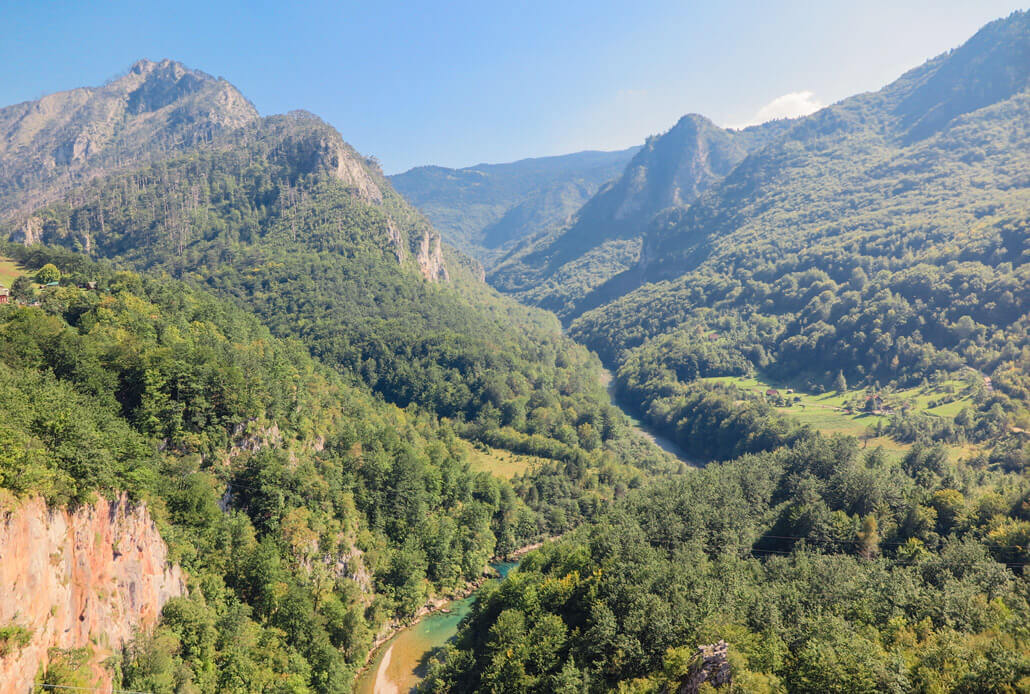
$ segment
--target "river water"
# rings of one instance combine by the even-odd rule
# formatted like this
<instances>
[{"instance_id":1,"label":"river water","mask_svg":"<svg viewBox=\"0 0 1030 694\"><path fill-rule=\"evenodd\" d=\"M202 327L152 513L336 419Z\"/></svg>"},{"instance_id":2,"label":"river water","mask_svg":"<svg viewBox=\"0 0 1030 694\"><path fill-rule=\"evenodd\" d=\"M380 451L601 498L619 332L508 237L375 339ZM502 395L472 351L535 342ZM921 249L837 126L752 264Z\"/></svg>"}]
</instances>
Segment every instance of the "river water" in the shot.
<instances>
[{"instance_id":1,"label":"river water","mask_svg":"<svg viewBox=\"0 0 1030 694\"><path fill-rule=\"evenodd\" d=\"M656 432L644 422L638 418L630 407L619 401L616 395L614 376L608 369L603 369L601 376L601 383L605 386L610 402L623 412L637 431L664 451L692 467L698 467L698 463L690 459L679 445L674 441Z\"/></svg>"},{"instance_id":2,"label":"river water","mask_svg":"<svg viewBox=\"0 0 1030 694\"><path fill-rule=\"evenodd\" d=\"M382 645L368 669L357 682L354 690L356 694L407 694L418 684L422 677L421 667L425 656L435 649L444 645L455 636L460 620L468 614L477 596L475 592L469 597L449 603L446 607L447 613L439 611L426 616L410 627L404 629ZM500 574L503 579L519 562L503 562L491 564Z\"/></svg>"},{"instance_id":3,"label":"river water","mask_svg":"<svg viewBox=\"0 0 1030 694\"><path fill-rule=\"evenodd\" d=\"M424 674L421 670L425 657L434 650L444 645L456 635L459 623L469 612L476 598L476 592L469 597L449 603L445 608L448 612L438 611L426 616L410 627L403 629L381 646L370 666L356 683L354 694L406 694L418 685ZM602 373L602 382L606 387L611 403L624 412L638 431L665 451L691 466L696 466L675 442L654 432L634 415L632 411L617 400L612 373L606 370ZM506 562L491 564L500 574L503 579L519 562Z\"/></svg>"}]
</instances>

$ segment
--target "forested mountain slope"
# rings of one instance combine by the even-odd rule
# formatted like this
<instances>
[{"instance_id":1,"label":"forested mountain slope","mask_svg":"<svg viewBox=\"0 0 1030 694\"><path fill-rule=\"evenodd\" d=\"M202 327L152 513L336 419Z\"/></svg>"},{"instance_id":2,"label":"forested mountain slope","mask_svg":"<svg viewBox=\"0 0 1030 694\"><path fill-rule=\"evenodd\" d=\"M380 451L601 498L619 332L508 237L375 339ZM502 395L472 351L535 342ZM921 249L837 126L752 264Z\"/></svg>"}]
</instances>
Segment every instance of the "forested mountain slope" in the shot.
<instances>
[{"instance_id":1,"label":"forested mountain slope","mask_svg":"<svg viewBox=\"0 0 1030 694\"><path fill-rule=\"evenodd\" d=\"M505 583L484 589L455 641L435 657L426 687L429 691L600 692L716 691L757 693L1018 692L1030 676L1029 605L1027 595L1027 488L1025 475L983 470L948 461L940 449L920 449L893 466L877 452L862 454L856 440L815 438L786 449L709 466L698 473L636 491L597 521L527 557Z\"/></svg>"},{"instance_id":2,"label":"forested mountain slope","mask_svg":"<svg viewBox=\"0 0 1030 694\"><path fill-rule=\"evenodd\" d=\"M514 294L524 301L550 309L565 317L575 310L577 303L592 289L635 264L639 258L641 236L656 213L670 207L681 207L692 203L699 194L724 177L753 149L759 147L787 127L785 122L773 122L741 131L721 129L703 116L692 114L684 117L668 132L649 139L616 179L608 183L578 211L569 223L548 233L535 235L507 254L489 274L490 282L503 291Z\"/></svg>"},{"instance_id":3,"label":"forested mountain slope","mask_svg":"<svg viewBox=\"0 0 1030 694\"><path fill-rule=\"evenodd\" d=\"M560 310L572 333L616 368L619 396L708 466L682 475L652 446L627 434L624 417L605 400L598 358L563 334L557 317L500 295L480 281L481 266L450 247L378 170L317 117L301 112L263 118L218 100L232 88L173 63L145 64L108 86L14 108L1 133L23 143L0 157L17 174L0 216L5 272L23 272L0 310L0 500L9 510L31 496L66 509L88 506L97 494L145 501L188 582L188 595L168 601L155 633L142 635L107 665L123 688L137 691L346 692L377 633L416 614L431 595L463 590L491 556L550 535L564 537L527 556L508 581L485 589L456 640L427 662L427 691L597 692L734 691L761 692L1017 692L1030 683L1030 510L1030 177L1030 12L991 23L967 42L874 93L856 96L805 118L732 133L693 115L650 143L565 226L542 230L494 274L523 298ZM51 686L95 687L79 666L97 652L55 653L42 679ZM472 470L471 448L486 456L530 455L541 461L510 482ZM18 624L0 624L0 658L28 637ZM106 132L68 161L54 153L82 133ZM867 429L858 437L831 433L845 411ZM551 220L558 202L521 201ZM837 406L814 400L832 388Z\"/></svg>"},{"instance_id":4,"label":"forested mountain slope","mask_svg":"<svg viewBox=\"0 0 1030 694\"><path fill-rule=\"evenodd\" d=\"M355 153L332 128L310 114L299 112L210 128L206 137L166 148L162 126L129 164L85 157L59 186L34 178L1 221L5 235L25 245L3 250L31 274L50 261L64 274L55 287L19 280L0 318L7 321L0 356L8 369L0 484L21 496L43 495L54 506L86 504L93 494L126 492L148 501L191 582L189 599L168 603L159 630L124 653L121 673L126 687L159 691L347 690L375 635L391 620L409 619L433 593L458 590L480 575L487 559L544 536L567 531L671 462L655 446L630 434L624 418L605 398L598 359L563 335L554 317L504 298L481 282L475 262L443 245L438 232L394 191L375 163ZM500 451L541 461L509 483L468 467L471 446L502 464ZM163 115L190 106L195 91L175 87L186 73L171 63ZM47 670L55 685L81 686L72 666ZM59 130L69 114L55 107L38 131ZM94 266L72 251L112 263ZM135 268L143 277L110 269Z\"/></svg>"},{"instance_id":5,"label":"forested mountain slope","mask_svg":"<svg viewBox=\"0 0 1030 694\"><path fill-rule=\"evenodd\" d=\"M666 220L647 236L641 265L644 278L651 280L679 275L696 264L732 254L738 258L760 251L759 263L772 255L792 253L816 243L846 243L860 240L877 226L883 235L904 236L915 253L920 233L935 232L925 245L943 242L979 220L1025 210L1027 114L1026 91L1030 83L1030 18L1021 13L987 26L964 45L913 70L878 92L851 97L801 120L782 137L747 160L687 212ZM775 251L753 245L777 243Z\"/></svg>"},{"instance_id":6,"label":"forested mountain slope","mask_svg":"<svg viewBox=\"0 0 1030 694\"><path fill-rule=\"evenodd\" d=\"M409 618L433 592L461 589L466 581L479 577L487 559L545 533L555 513L529 509L506 482L469 469L467 448L450 426L422 413L389 405L313 360L300 342L275 338L252 314L180 282L113 271L62 251L6 248L31 271L50 261L64 269L63 286L33 289L0 308L0 451L0 487L21 497L41 496L55 508L87 504L97 494L145 500L173 554L188 575L189 595L169 602L156 634L142 636L124 652L118 668L126 688L153 691L257 691L279 682L297 692L346 692L376 634L388 620ZM47 684L88 687L88 669L65 664L48 669ZM52 654L51 663L84 663L77 653ZM5 496L5 512L17 513L18 506Z\"/></svg>"},{"instance_id":7,"label":"forested mountain slope","mask_svg":"<svg viewBox=\"0 0 1030 694\"><path fill-rule=\"evenodd\" d=\"M562 461L625 461L624 454L611 451L618 428L599 382L599 364L562 334L554 318L501 297L478 279L473 261L443 247L438 233L395 192L374 163L357 155L333 129L312 115L300 112L257 120L191 150L137 170L96 177L58 201L8 222L11 237L62 245L140 269L160 270L204 285L255 311L276 334L301 338L315 356L402 407L411 404L456 421L463 434L499 447ZM553 406L561 415L540 417Z\"/></svg>"},{"instance_id":8,"label":"forested mountain slope","mask_svg":"<svg viewBox=\"0 0 1030 694\"><path fill-rule=\"evenodd\" d=\"M400 193L428 217L447 242L472 255L489 266L505 251L527 240L560 227L605 183L617 176L636 151L632 149L613 152L590 151L558 156L529 159L503 164L485 164L459 169L431 166L418 167L390 177L391 182Z\"/></svg>"},{"instance_id":9,"label":"forested mountain slope","mask_svg":"<svg viewBox=\"0 0 1030 694\"><path fill-rule=\"evenodd\" d=\"M640 260L579 304L600 306L573 320L570 331L617 366L619 392L691 453L714 461L695 474L639 490L563 540L527 558L507 582L485 592L455 642L435 658L427 688L433 691L601 692L728 691L767 692L1010 692L1025 688L1030 671L1027 571L1030 368L1030 195L1029 96L1030 14L1021 12L986 26L962 47L932 60L877 93L860 95L800 120L747 156L691 203L658 214L644 236ZM845 414L878 423L869 436L823 435L844 420ZM882 429L894 439L892 450L865 445ZM929 409L910 396L922 388L941 394ZM837 406L819 405L810 393L835 390ZM731 375L769 384L756 393Z\"/></svg>"},{"instance_id":10,"label":"forested mountain slope","mask_svg":"<svg viewBox=\"0 0 1030 694\"><path fill-rule=\"evenodd\" d=\"M1028 347L1030 199L1030 96L1026 88L1030 63L1022 59L1030 42L1028 14L1019 13L985 27L967 44L912 71L879 92L857 96L800 120L785 136L749 156L691 206L660 214L645 237L639 263L596 293L601 306L576 319L570 332L620 367L619 384L655 422L673 431L686 423L680 399L695 388L690 383L704 377L760 372L808 389L830 387L839 373L846 383L870 388L911 386L968 368L988 379L988 393L951 436L978 438L973 421L996 405L1009 414L991 416L1019 429L1026 423ZM901 412L894 414L893 430L939 434L952 425L932 420L907 421ZM615 299L611 297L646 280L656 280Z\"/></svg>"}]
</instances>

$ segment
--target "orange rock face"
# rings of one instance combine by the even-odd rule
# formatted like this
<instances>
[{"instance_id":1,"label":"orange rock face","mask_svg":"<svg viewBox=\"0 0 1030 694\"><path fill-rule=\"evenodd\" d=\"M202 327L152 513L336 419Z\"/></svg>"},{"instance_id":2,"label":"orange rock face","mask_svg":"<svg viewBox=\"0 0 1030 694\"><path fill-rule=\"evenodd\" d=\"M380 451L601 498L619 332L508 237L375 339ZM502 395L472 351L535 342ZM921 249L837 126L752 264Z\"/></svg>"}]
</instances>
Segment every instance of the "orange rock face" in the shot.
<instances>
[{"instance_id":1,"label":"orange rock face","mask_svg":"<svg viewBox=\"0 0 1030 694\"><path fill-rule=\"evenodd\" d=\"M99 687L110 688L110 676L99 664L113 654L140 629L152 628L167 600L186 594L184 576L179 566L167 563L168 550L144 504L133 505L123 496L112 502L102 498L73 512L49 508L41 498L23 500L0 512L0 628L16 624L31 631L31 639L25 647L12 647L0 660L0 694L19 694L30 691L34 676L47 662L49 648L71 649L89 647L93 652L91 665Z\"/></svg>"}]
</instances>

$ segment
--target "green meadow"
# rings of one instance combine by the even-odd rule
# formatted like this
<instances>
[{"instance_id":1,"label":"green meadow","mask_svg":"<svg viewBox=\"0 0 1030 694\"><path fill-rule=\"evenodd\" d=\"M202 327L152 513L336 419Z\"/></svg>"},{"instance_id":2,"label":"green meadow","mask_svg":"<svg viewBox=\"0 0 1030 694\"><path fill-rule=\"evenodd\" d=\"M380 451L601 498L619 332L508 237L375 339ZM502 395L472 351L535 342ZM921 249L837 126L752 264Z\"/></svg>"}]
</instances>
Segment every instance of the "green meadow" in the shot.
<instances>
[{"instance_id":1,"label":"green meadow","mask_svg":"<svg viewBox=\"0 0 1030 694\"><path fill-rule=\"evenodd\" d=\"M704 381L730 384L752 393L763 395L770 389L777 390L784 403L777 410L825 434L839 433L859 437L867 447L881 446L886 451L901 455L912 445L896 441L886 436L872 436L870 428L880 423L886 424L890 414L868 412L863 409L870 392L864 389L850 390L844 393L833 391L813 393L797 389L790 385L760 376L728 376L708 378ZM949 379L940 382L906 389L885 388L879 391L884 407L896 412L904 409L949 419L955 417L964 407L975 407L972 400L973 386L971 382L958 379ZM973 445L952 445L951 450L957 457L966 457L978 450Z\"/></svg>"}]
</instances>

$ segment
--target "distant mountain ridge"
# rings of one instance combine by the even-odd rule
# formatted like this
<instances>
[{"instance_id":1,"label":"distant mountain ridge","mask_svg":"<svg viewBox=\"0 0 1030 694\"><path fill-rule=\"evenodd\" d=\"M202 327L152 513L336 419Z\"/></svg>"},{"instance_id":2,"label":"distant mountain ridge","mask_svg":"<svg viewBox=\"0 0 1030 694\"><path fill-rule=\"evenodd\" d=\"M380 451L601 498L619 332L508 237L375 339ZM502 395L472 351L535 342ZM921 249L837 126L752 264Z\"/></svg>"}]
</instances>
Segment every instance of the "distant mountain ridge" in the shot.
<instances>
[{"instance_id":1,"label":"distant mountain ridge","mask_svg":"<svg viewBox=\"0 0 1030 694\"><path fill-rule=\"evenodd\" d=\"M593 288L634 265L638 258L641 238L651 219L664 208L689 206L702 193L729 173L749 152L762 146L790 126L787 121L776 121L739 131L721 129L703 115L691 114L684 117L669 131L649 139L628 164L619 177L603 186L575 215L566 226L531 238L501 259L489 277L494 286L564 315Z\"/></svg>"},{"instance_id":2,"label":"distant mountain ridge","mask_svg":"<svg viewBox=\"0 0 1030 694\"><path fill-rule=\"evenodd\" d=\"M806 247L812 235L825 236L827 222L837 222L836 236L865 227L872 209L892 210L888 224L897 226L922 210L894 205L896 200L932 197L939 214L948 211L941 224L955 232L977 219L977 209L992 199L1010 198L1009 206L1019 203L1009 193L1027 186L1025 147L1028 134L1027 89L1030 84L1030 13L1016 13L1011 17L990 23L964 44L908 72L878 92L851 97L800 120L779 139L744 162L696 204L656 223L646 235L635 282L674 277L717 255L736 255L742 239L777 239L775 254ZM975 161L992 163L992 181L979 184L976 198L954 195ZM985 136L989 128L999 127L999 139L990 143Z\"/></svg>"},{"instance_id":3,"label":"distant mountain ridge","mask_svg":"<svg viewBox=\"0 0 1030 694\"><path fill-rule=\"evenodd\" d=\"M965 118L995 104L1009 103L1006 112L992 116L1012 122L1011 143L1019 142L1025 121L1018 117L1020 95L1027 90L1030 53L1026 39L1027 12L989 23L963 45L928 61L876 92L856 95L803 118L773 121L737 131L723 129L697 113L685 116L666 133L649 139L618 178L605 185L563 226L530 235L495 261L487 276L492 285L525 301L554 311L567 320L620 296L643 283L672 278L704 261L721 246L729 254L742 246L729 235L745 228L783 252L783 243L770 241L784 233L783 202L799 194L810 203L804 216L786 225L796 229L822 218L810 205L817 197L838 216L847 217L859 198L852 195L882 176L892 157L902 156L930 162L937 149L967 145L939 139ZM930 179L939 184L946 172L940 168ZM914 170L922 165L913 160L904 165ZM897 192L892 189L874 193L881 196ZM854 165L869 169L859 174ZM1018 174L1009 185L1018 185Z\"/></svg>"},{"instance_id":4,"label":"distant mountain ridge","mask_svg":"<svg viewBox=\"0 0 1030 694\"><path fill-rule=\"evenodd\" d=\"M565 155L528 159L502 164L482 164L461 169L432 166L418 167L390 177L395 188L428 217L446 240L489 266L506 250L528 238L557 229L606 182L615 177L639 148L632 148L615 152L587 151Z\"/></svg>"}]
</instances>

